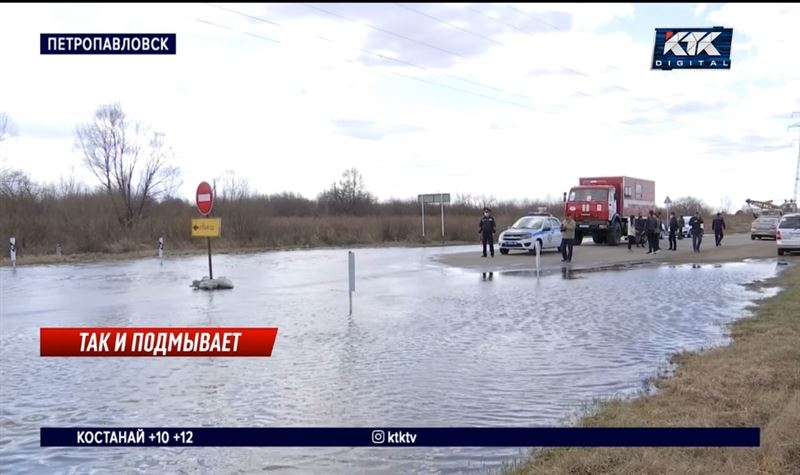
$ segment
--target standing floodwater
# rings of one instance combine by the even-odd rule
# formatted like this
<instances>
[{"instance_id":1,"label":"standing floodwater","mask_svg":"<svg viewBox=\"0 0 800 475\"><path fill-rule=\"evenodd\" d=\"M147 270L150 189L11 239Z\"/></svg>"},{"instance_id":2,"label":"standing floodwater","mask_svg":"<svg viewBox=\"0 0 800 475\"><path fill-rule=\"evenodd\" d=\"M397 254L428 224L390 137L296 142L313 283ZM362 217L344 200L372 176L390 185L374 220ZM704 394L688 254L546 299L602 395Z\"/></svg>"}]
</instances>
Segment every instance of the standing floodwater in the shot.
<instances>
[{"instance_id":1,"label":"standing floodwater","mask_svg":"<svg viewBox=\"0 0 800 475\"><path fill-rule=\"evenodd\" d=\"M774 276L775 262L644 268L620 272L595 272L568 279L559 274L537 278L531 273L495 273L491 276L448 268L431 260L440 252L464 252L464 248L437 249L359 249L352 317L348 317L347 250L279 252L245 256L215 256L214 270L237 283L233 291L195 292L187 285L205 271L204 257L114 263L1 269L0 355L0 472L110 471L255 473L270 469L317 473L461 471L484 471L528 452L524 449L482 448L124 448L39 448L40 426L541 426L557 424L594 398L631 394L676 351L724 342L724 324L746 313L744 306L761 295L738 284ZM275 326L279 328L272 358L39 358L39 328L52 326Z\"/></svg>"}]
</instances>

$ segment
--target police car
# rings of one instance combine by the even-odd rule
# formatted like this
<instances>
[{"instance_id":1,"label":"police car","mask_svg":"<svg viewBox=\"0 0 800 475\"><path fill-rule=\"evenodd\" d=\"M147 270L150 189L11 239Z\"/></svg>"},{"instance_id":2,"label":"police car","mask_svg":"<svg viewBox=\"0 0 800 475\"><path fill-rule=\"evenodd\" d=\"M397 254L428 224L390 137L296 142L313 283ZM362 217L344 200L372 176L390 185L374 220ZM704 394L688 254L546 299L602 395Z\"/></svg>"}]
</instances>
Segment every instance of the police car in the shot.
<instances>
[{"instance_id":1,"label":"police car","mask_svg":"<svg viewBox=\"0 0 800 475\"><path fill-rule=\"evenodd\" d=\"M534 242L538 241L542 250L559 248L562 240L562 234L560 228L560 220L548 213L528 213L527 215L519 219L510 227L501 233L499 237L500 254L506 255L512 250L535 252Z\"/></svg>"}]
</instances>

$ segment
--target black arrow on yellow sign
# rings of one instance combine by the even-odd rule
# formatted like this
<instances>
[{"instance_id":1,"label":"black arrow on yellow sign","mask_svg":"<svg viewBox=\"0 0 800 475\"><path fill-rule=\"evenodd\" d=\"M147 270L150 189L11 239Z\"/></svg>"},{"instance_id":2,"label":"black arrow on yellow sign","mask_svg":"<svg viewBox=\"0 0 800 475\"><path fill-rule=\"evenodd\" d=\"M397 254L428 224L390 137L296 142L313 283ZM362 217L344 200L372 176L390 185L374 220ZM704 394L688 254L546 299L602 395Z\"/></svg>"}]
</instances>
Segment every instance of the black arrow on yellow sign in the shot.
<instances>
[{"instance_id":1,"label":"black arrow on yellow sign","mask_svg":"<svg viewBox=\"0 0 800 475\"><path fill-rule=\"evenodd\" d=\"M194 225L193 229L196 231L200 229L198 225Z\"/></svg>"}]
</instances>

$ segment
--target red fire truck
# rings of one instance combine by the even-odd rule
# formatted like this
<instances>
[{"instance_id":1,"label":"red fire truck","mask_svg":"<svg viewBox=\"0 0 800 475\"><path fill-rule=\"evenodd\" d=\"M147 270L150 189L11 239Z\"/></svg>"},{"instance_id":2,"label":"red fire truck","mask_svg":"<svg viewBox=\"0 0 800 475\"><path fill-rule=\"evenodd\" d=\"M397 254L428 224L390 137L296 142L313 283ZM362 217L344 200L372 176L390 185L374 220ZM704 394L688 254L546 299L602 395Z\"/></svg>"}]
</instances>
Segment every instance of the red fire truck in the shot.
<instances>
[{"instance_id":1,"label":"red fire truck","mask_svg":"<svg viewBox=\"0 0 800 475\"><path fill-rule=\"evenodd\" d=\"M655 208L655 181L622 176L611 177L585 177L579 179L579 186L572 187L569 194L565 193L565 214L571 215L576 222L575 244L579 246L585 236L591 235L596 244L618 245L627 232L628 216L641 214L645 216Z\"/></svg>"}]
</instances>

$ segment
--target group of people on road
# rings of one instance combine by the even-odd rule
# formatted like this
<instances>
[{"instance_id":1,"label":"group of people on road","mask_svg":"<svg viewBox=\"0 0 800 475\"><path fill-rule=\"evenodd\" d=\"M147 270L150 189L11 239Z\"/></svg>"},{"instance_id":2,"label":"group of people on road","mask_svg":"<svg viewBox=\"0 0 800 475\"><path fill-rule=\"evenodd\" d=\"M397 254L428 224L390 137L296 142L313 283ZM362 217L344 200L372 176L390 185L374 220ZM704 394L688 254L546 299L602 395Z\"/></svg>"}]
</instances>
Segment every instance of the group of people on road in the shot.
<instances>
[{"instance_id":1,"label":"group of people on road","mask_svg":"<svg viewBox=\"0 0 800 475\"><path fill-rule=\"evenodd\" d=\"M628 251L633 252L632 246L643 247L646 240L648 246L648 254L657 254L661 252L660 247L661 231L665 229L661 216L661 212L650 210L647 217L630 215L627 229ZM489 208L484 208L484 214L479 224L479 231L483 248L482 257L487 257L487 245L489 248L491 257L494 257L494 235L496 231L496 222ZM561 262L572 262L576 225L573 217L568 214L561 222L562 241L559 247L562 257ZM676 216L675 212L670 212L669 221L666 226L668 233L669 251L677 251L677 240L683 236L683 229L686 223L683 218ZM698 210L688 223L694 252L700 252L704 231L703 225L704 221ZM722 213L718 212L712 222L716 247L721 246L726 226Z\"/></svg>"},{"instance_id":2,"label":"group of people on road","mask_svg":"<svg viewBox=\"0 0 800 475\"><path fill-rule=\"evenodd\" d=\"M628 251L633 252L632 246L640 247L644 247L645 239L648 245L648 250L647 254L657 254L661 252L660 245L661 231L665 228L660 211L656 212L650 210L647 218L644 218L641 213L637 216L631 215L628 222ZM676 237L683 227L683 222L676 217L674 211L670 215L670 220L668 224L669 234L669 250L677 250L677 244Z\"/></svg>"},{"instance_id":3,"label":"group of people on road","mask_svg":"<svg viewBox=\"0 0 800 475\"><path fill-rule=\"evenodd\" d=\"M660 241L661 231L665 229L661 216L661 212L650 210L647 218L642 217L641 212L638 216L630 215L628 224L628 250L632 253L632 246L643 247L644 237L646 237L649 249L647 254L655 254L660 253ZM677 240L683 236L683 229L686 223L682 217L676 216L675 212L671 212L669 221L666 227L668 233L669 251L677 251ZM704 221L699 211L695 211L695 215L691 217L688 223L689 233L692 237L693 252L700 252L704 231L703 225ZM721 246L726 226L722 213L718 212L712 222L712 228L715 234L715 247Z\"/></svg>"}]
</instances>

